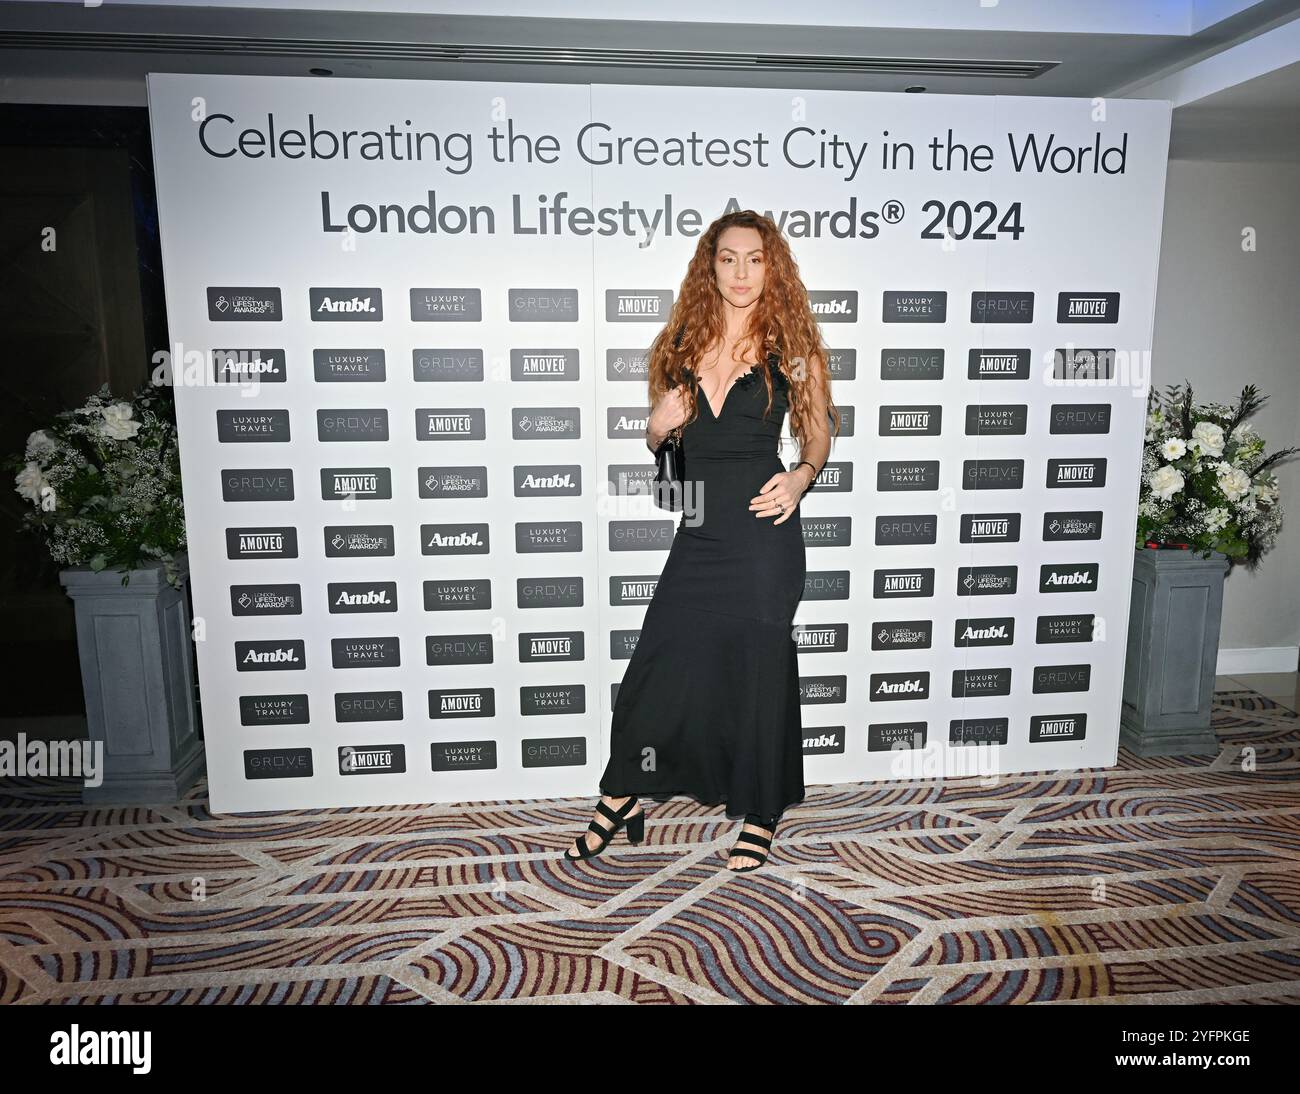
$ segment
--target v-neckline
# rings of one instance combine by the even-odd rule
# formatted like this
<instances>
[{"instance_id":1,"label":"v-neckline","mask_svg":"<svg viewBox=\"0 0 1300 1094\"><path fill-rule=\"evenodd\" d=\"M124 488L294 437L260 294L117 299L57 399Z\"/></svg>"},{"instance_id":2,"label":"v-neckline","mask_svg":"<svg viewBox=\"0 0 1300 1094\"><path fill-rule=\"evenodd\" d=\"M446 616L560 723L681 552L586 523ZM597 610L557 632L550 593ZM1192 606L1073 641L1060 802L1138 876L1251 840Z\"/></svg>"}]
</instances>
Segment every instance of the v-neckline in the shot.
<instances>
[{"instance_id":1,"label":"v-neckline","mask_svg":"<svg viewBox=\"0 0 1300 1094\"><path fill-rule=\"evenodd\" d=\"M755 362L747 371L739 373L730 383L724 396L720 411L715 412L707 394L703 392L702 385L699 385L699 389L714 421L719 421L726 408L727 400L732 392L746 376L758 370L762 362Z\"/></svg>"}]
</instances>

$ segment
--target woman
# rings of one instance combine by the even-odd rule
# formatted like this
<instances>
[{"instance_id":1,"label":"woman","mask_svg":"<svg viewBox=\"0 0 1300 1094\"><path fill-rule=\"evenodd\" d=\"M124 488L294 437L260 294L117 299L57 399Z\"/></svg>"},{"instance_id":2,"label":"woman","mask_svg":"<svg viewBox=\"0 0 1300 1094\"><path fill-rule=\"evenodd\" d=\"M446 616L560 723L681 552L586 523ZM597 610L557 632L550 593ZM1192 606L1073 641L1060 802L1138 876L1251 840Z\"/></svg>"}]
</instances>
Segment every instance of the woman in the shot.
<instances>
[{"instance_id":1,"label":"woman","mask_svg":"<svg viewBox=\"0 0 1300 1094\"><path fill-rule=\"evenodd\" d=\"M671 431L679 431L686 455L687 503L613 707L610 759L602 777L596 816L565 857L591 858L626 824L631 842L642 840L645 816L634 794L688 794L705 803L726 802L728 815L744 815L745 823L726 865L733 871L756 870L765 860L782 810L804 798L797 654L791 622L805 585L805 550L797 506L830 452L830 414L839 430L820 333L788 244L771 218L746 210L719 217L700 238L668 323L650 347L647 445L653 453ZM785 471L776 451L786 409L802 450L795 468Z\"/></svg>"}]
</instances>

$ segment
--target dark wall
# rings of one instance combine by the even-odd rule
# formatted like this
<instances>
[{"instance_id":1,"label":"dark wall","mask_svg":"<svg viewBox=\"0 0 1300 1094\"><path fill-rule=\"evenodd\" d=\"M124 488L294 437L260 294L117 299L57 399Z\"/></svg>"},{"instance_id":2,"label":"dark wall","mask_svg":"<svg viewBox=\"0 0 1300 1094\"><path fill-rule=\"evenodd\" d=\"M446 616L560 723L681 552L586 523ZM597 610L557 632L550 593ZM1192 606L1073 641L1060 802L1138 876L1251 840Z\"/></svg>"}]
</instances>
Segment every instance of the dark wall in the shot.
<instances>
[{"instance_id":1,"label":"dark wall","mask_svg":"<svg viewBox=\"0 0 1300 1094\"><path fill-rule=\"evenodd\" d=\"M0 110L0 201L0 322L8 351L0 368L0 454L21 455L29 433L49 423L58 412L78 405L105 382L115 394L125 394L149 378L152 354L168 345L152 156L145 108L32 105L1 105ZM27 504L7 481L0 491L0 517L7 533L0 538L0 657L13 678L28 685L14 690L3 718L84 712L71 603L56 580L59 568L36 537L17 528Z\"/></svg>"}]
</instances>

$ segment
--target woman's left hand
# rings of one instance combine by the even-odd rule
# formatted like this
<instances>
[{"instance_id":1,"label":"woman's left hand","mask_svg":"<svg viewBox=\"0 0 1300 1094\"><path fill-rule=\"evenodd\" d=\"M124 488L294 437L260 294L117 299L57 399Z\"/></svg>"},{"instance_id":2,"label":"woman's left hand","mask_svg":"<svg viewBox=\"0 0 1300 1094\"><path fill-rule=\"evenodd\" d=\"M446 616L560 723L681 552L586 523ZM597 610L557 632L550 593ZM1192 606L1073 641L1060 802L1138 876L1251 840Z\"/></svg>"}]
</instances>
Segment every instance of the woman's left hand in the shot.
<instances>
[{"instance_id":1,"label":"woman's left hand","mask_svg":"<svg viewBox=\"0 0 1300 1094\"><path fill-rule=\"evenodd\" d=\"M803 493L806 480L799 472L777 472L762 487L759 494L752 498L749 507L756 517L776 517L773 524L779 524L788 519L797 507Z\"/></svg>"}]
</instances>

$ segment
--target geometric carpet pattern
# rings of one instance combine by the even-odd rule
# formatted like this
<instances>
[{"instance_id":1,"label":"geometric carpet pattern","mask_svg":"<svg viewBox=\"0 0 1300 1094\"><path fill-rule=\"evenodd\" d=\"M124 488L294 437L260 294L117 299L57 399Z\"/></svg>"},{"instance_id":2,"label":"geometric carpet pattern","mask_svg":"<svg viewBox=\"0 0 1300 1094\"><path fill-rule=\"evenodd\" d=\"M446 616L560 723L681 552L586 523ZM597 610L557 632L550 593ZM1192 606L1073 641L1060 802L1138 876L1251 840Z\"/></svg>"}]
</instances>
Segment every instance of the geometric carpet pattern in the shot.
<instances>
[{"instance_id":1,"label":"geometric carpet pattern","mask_svg":"<svg viewBox=\"0 0 1300 1094\"><path fill-rule=\"evenodd\" d=\"M0 1003L885 1003L1300 1003L1300 725L1296 713L1251 690L1215 692L1216 757L1140 758L1121 748L1116 768L1002 776L992 787L977 777L815 786L783 818L768 865L747 875L722 870L739 824L689 798L646 802L646 839L633 848L623 833L595 859L568 863L561 855L590 819L595 798L211 815L204 781L179 805L82 807L76 785L29 779L0 792Z\"/></svg>"}]
</instances>

